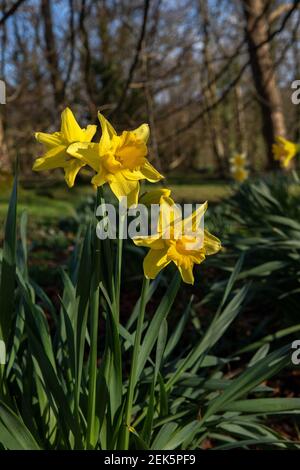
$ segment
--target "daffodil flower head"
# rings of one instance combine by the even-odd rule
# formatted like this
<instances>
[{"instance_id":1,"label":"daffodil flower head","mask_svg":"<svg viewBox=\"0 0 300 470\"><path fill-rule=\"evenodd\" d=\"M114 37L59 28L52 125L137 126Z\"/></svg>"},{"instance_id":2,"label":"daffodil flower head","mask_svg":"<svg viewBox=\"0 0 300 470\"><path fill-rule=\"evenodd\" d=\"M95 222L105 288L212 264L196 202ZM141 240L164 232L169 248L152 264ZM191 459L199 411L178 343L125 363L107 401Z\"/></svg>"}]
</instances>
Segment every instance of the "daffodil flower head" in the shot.
<instances>
[{"instance_id":1,"label":"daffodil flower head","mask_svg":"<svg viewBox=\"0 0 300 470\"><path fill-rule=\"evenodd\" d=\"M86 143L91 142L98 126L92 125L88 125L86 129L81 129L76 120L72 112L68 107L62 112L61 119L61 130L50 134L39 132L35 134L36 139L46 147L46 151L43 156L37 158L33 166L33 171L39 171L50 170L58 168L63 168L65 173L65 179L69 187L73 186L77 175L80 169L88 163L80 156L74 158L69 152L70 146L76 142L82 142Z\"/></svg>"},{"instance_id":2,"label":"daffodil flower head","mask_svg":"<svg viewBox=\"0 0 300 470\"><path fill-rule=\"evenodd\" d=\"M230 159L230 164L235 167L244 167L246 164L247 163L246 158L246 154L244 153L239 153L241 154L236 154L231 158Z\"/></svg>"},{"instance_id":3,"label":"daffodil flower head","mask_svg":"<svg viewBox=\"0 0 300 470\"><path fill-rule=\"evenodd\" d=\"M239 183L243 183L248 177L249 175L249 171L246 169L242 167L238 167L238 166L236 167L232 167L231 170L232 175L235 181Z\"/></svg>"},{"instance_id":4,"label":"daffodil flower head","mask_svg":"<svg viewBox=\"0 0 300 470\"><path fill-rule=\"evenodd\" d=\"M276 143L274 143L272 148L274 157L274 159L280 162L281 167L286 168L289 166L291 160L296 156L299 151L299 145L284 138L280 136L276 136Z\"/></svg>"},{"instance_id":5,"label":"daffodil flower head","mask_svg":"<svg viewBox=\"0 0 300 470\"><path fill-rule=\"evenodd\" d=\"M173 200L169 197L163 199L158 226L157 234L151 236L141 237L133 239L134 243L139 246L144 246L150 249L145 258L144 257L143 267L146 278L154 279L162 269L172 262L176 265L184 282L190 284L194 284L194 279L193 270L194 264L200 264L206 257L219 251L221 247L220 241L206 230L199 227L199 220L203 217L207 207L207 203L202 205L188 217L184 219L180 217ZM172 214L167 225L165 215L168 211Z\"/></svg>"},{"instance_id":6,"label":"daffodil flower head","mask_svg":"<svg viewBox=\"0 0 300 470\"><path fill-rule=\"evenodd\" d=\"M92 178L92 185L101 186L108 183L112 191L119 200L123 197L127 197L127 203L128 207L136 203L137 205L140 186L139 181L145 179L151 182L156 182L163 178L163 177L150 163L146 157L148 152L147 143L149 136L149 125L143 124L133 131L124 131L119 135L105 117L100 112L98 115L102 130L102 135L99 144L74 144L71 149L71 153L88 161L89 165L98 173Z\"/></svg>"}]
</instances>

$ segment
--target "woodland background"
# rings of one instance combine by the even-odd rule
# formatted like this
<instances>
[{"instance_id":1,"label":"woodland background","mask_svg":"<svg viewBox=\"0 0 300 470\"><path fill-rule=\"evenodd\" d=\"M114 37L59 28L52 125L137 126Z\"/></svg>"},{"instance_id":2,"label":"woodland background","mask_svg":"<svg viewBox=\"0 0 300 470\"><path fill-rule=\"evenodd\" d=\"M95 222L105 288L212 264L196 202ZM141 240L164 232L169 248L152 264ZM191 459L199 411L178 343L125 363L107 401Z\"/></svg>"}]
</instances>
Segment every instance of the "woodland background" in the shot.
<instances>
[{"instance_id":1,"label":"woodland background","mask_svg":"<svg viewBox=\"0 0 300 470\"><path fill-rule=\"evenodd\" d=\"M275 135L282 135L294 141L299 138L300 105L291 104L291 83L300 76L299 1L255 0L0 0L0 78L7 83L7 104L0 107L0 163L2 171L10 171L18 154L23 179L41 178L31 172L32 164L38 153L38 147L34 140L34 131L56 131L60 124L60 111L66 106L70 106L83 126L97 120L97 110L101 111L113 122L117 129L132 128L145 121L151 125L151 141L150 158L162 172L178 174L180 179L187 181L190 174L199 179L203 173L214 178L228 176L228 162L233 153L246 151L252 172L261 172L275 167L271 149Z\"/></svg>"}]
</instances>

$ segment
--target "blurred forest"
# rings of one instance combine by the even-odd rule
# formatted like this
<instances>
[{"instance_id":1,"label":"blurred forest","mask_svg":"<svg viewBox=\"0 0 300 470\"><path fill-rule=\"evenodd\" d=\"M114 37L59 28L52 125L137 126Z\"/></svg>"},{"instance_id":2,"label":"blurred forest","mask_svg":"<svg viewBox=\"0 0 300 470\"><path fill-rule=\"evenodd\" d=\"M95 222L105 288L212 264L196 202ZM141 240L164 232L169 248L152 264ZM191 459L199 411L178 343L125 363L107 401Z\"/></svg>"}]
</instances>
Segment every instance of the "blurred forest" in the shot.
<instances>
[{"instance_id":1,"label":"blurred forest","mask_svg":"<svg viewBox=\"0 0 300 470\"><path fill-rule=\"evenodd\" d=\"M132 128L143 122L149 122L151 127L150 159L162 172L205 173L217 178L228 175L228 160L235 152L247 152L252 171L264 171L275 166L271 150L275 135L282 135L292 140L299 139L300 106L291 104L291 83L300 76L300 37L299 32L300 14L299 1L256 0L0 0L0 79L5 80L7 91L7 104L0 106L0 165L2 171L10 170L18 154L23 178L34 179L31 168L38 151L34 138L34 131L53 132L59 128L61 109L70 105L83 127L89 122L97 122L97 110L101 111L113 122L117 129Z\"/></svg>"}]
</instances>

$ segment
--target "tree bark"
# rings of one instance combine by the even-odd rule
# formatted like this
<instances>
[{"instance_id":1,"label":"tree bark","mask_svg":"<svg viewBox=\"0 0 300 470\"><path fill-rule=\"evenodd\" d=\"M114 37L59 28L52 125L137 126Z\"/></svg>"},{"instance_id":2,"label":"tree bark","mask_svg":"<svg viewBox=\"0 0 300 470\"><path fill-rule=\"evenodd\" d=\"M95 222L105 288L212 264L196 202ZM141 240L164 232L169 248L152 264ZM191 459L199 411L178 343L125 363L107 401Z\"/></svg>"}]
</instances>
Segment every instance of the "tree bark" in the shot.
<instances>
[{"instance_id":1,"label":"tree bark","mask_svg":"<svg viewBox=\"0 0 300 470\"><path fill-rule=\"evenodd\" d=\"M217 93L215 79L215 75L212 63L212 57L210 47L210 21L207 0L199 0L199 12L201 17L203 37L203 48L204 62L206 74L206 83L204 83L205 93L204 92L206 104L208 109L217 99ZM219 114L218 109L216 108L207 112L209 130L211 139L211 141L216 167L220 176L224 176L224 157L225 151L220 131ZM206 85L210 83L210 87Z\"/></svg>"},{"instance_id":2,"label":"tree bark","mask_svg":"<svg viewBox=\"0 0 300 470\"><path fill-rule=\"evenodd\" d=\"M9 156L8 150L5 139L4 124L4 118L2 110L0 110L0 172L6 172L10 173L11 171L11 164Z\"/></svg>"},{"instance_id":3,"label":"tree bark","mask_svg":"<svg viewBox=\"0 0 300 470\"><path fill-rule=\"evenodd\" d=\"M46 49L46 59L50 75L52 88L53 88L54 100L56 107L60 108L64 100L65 89L63 80L60 75L58 57L56 46L56 40L53 29L53 24L50 0L41 0L41 14L43 22L44 28L44 33Z\"/></svg>"},{"instance_id":4,"label":"tree bark","mask_svg":"<svg viewBox=\"0 0 300 470\"><path fill-rule=\"evenodd\" d=\"M274 66L268 41L268 17L267 12L268 2L264 0L243 0L246 23L246 36L251 64L252 73L254 82L260 105L263 124L263 133L266 145L268 164L268 168L273 168L277 165L273 157L272 146L277 135L285 136L286 132L285 121L282 108L281 94L277 83Z\"/></svg>"}]
</instances>

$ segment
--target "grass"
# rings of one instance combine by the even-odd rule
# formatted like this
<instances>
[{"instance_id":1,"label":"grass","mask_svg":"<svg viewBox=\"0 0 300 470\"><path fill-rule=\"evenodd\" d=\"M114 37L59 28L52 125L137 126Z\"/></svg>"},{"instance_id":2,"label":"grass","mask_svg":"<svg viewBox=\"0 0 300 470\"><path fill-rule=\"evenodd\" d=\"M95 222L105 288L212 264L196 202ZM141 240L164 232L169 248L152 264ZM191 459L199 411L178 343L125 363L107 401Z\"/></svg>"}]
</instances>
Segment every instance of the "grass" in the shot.
<instances>
[{"instance_id":1,"label":"grass","mask_svg":"<svg viewBox=\"0 0 300 470\"><path fill-rule=\"evenodd\" d=\"M94 196L94 189L90 186L77 186L71 189L69 189L63 184L57 187L46 189L21 189L19 193L19 201L18 212L20 213L25 210L28 212L29 219L33 218L37 222L46 222L53 219L57 220L66 217L75 217L76 213L76 208L89 196ZM229 185L223 182L201 183L196 184L172 184L168 185L172 191L173 197L179 202L187 201L192 202L202 202L207 200L214 204L227 197L232 193ZM0 221L2 226L7 210L7 206L9 194L9 188L5 188L4 192L0 194ZM146 190L154 189L152 184L147 184Z\"/></svg>"},{"instance_id":2,"label":"grass","mask_svg":"<svg viewBox=\"0 0 300 470\"><path fill-rule=\"evenodd\" d=\"M230 196L232 192L232 190L228 184L224 183L219 183L205 183L186 185L172 184L169 186L176 201L181 202L183 201L192 202L196 201L200 203L207 200L212 203L216 203Z\"/></svg>"},{"instance_id":3,"label":"grass","mask_svg":"<svg viewBox=\"0 0 300 470\"><path fill-rule=\"evenodd\" d=\"M18 214L25 210L28 212L28 216L42 222L54 219L59 219L65 217L75 217L76 213L76 208L85 197L93 194L93 189L89 187L75 187L72 191L63 186L58 188L46 190L26 189L21 189L19 193L19 199ZM9 189L0 195L0 221L3 223L7 209Z\"/></svg>"}]
</instances>

